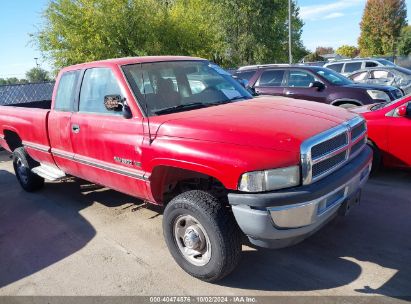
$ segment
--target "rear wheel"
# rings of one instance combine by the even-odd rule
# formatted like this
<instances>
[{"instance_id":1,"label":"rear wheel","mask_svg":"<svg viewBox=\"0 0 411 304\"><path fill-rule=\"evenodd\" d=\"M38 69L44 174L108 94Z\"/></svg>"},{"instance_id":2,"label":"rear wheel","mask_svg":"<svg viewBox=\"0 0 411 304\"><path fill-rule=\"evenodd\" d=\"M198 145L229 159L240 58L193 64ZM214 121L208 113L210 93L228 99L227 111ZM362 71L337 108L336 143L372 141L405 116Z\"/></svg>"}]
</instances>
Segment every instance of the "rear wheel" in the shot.
<instances>
[{"instance_id":1,"label":"rear wheel","mask_svg":"<svg viewBox=\"0 0 411 304\"><path fill-rule=\"evenodd\" d=\"M346 103L342 103L337 106L345 109L349 109L354 108L359 106L357 104L345 102Z\"/></svg>"},{"instance_id":2,"label":"rear wheel","mask_svg":"<svg viewBox=\"0 0 411 304\"><path fill-rule=\"evenodd\" d=\"M208 282L213 282L221 279L233 271L239 262L241 255L241 234L238 226L230 209L220 202L212 195L203 191L193 190L181 194L174 198L167 206L164 213L163 222L163 230L166 243L174 259L186 272L195 277Z\"/></svg>"},{"instance_id":3,"label":"rear wheel","mask_svg":"<svg viewBox=\"0 0 411 304\"><path fill-rule=\"evenodd\" d=\"M32 192L36 191L40 189L44 186L44 179L32 172L31 169L40 165L30 157L24 149L25 148L21 147L14 150L13 155L13 165L17 179L24 190L28 192Z\"/></svg>"}]
</instances>

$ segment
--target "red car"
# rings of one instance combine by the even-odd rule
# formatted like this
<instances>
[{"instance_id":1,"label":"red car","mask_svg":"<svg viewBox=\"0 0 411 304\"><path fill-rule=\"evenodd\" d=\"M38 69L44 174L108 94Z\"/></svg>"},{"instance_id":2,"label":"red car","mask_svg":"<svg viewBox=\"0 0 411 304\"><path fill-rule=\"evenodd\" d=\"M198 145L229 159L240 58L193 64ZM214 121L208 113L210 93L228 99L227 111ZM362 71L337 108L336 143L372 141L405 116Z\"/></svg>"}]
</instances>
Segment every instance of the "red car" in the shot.
<instances>
[{"instance_id":1,"label":"red car","mask_svg":"<svg viewBox=\"0 0 411 304\"><path fill-rule=\"evenodd\" d=\"M367 121L369 142L374 151L374 157L373 166L376 170L381 164L385 167L411 168L411 96L406 97L389 103L382 103L356 108L351 111L362 114Z\"/></svg>"},{"instance_id":2,"label":"red car","mask_svg":"<svg viewBox=\"0 0 411 304\"><path fill-rule=\"evenodd\" d=\"M63 69L58 76L52 100L29 105L0 106L0 144L13 154L13 163L17 179L26 191L39 190L44 184L44 179L55 180L68 175L73 175L165 207L163 219L163 233L169 249L177 263L190 274L205 281L217 281L232 271L240 260L242 232L254 245L277 248L295 244L315 232L338 214L344 214L359 201L362 187L367 180L371 166L372 152L366 144L366 124L362 117L346 110L310 102L297 100L292 103L287 99L273 101L271 97L254 98L224 70L206 60L188 57L144 57L109 60L78 65Z\"/></svg>"}]
</instances>

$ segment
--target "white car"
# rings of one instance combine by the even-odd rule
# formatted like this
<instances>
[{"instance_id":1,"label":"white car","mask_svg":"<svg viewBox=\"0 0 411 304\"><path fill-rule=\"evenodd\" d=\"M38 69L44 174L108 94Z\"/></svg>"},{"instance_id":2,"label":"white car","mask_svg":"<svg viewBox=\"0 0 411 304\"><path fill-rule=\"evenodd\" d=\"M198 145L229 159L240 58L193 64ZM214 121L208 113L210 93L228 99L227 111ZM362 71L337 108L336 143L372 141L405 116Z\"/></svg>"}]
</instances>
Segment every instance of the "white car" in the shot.
<instances>
[{"instance_id":1,"label":"white car","mask_svg":"<svg viewBox=\"0 0 411 304\"><path fill-rule=\"evenodd\" d=\"M337 61L331 62L324 65L324 66L337 72L345 76L349 75L356 71L366 68L377 67L381 66L382 67L388 66L391 67L397 67L394 63L385 59L379 58L363 58L359 59L353 59Z\"/></svg>"}]
</instances>

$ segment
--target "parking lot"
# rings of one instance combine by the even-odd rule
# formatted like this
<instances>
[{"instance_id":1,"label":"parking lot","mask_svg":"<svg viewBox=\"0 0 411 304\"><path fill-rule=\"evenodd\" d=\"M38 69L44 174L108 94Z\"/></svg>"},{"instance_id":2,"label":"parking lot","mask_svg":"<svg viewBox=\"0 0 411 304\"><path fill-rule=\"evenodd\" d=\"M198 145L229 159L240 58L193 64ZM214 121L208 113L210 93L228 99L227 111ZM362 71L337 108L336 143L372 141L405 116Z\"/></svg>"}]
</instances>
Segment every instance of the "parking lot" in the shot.
<instances>
[{"instance_id":1,"label":"parking lot","mask_svg":"<svg viewBox=\"0 0 411 304\"><path fill-rule=\"evenodd\" d=\"M0 153L0 295L253 295L382 295L398 298L411 295L411 172L385 171L369 181L363 192L363 202L346 218L338 218L309 239L293 247L274 251L244 247L241 264L233 274L217 284L208 284L192 278L176 265L168 251L163 240L161 223L161 209L145 205L137 199L75 179L57 183L48 183L42 191L32 194L23 192L16 181L8 155L4 151Z\"/></svg>"}]
</instances>

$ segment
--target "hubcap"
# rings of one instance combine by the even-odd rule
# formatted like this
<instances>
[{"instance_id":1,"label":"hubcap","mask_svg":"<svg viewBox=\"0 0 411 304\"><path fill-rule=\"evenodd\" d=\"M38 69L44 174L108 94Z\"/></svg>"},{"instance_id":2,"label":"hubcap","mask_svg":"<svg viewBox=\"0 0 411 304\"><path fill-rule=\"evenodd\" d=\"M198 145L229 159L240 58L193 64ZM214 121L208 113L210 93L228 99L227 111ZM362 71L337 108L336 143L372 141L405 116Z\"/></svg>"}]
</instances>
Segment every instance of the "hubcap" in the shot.
<instances>
[{"instance_id":1,"label":"hubcap","mask_svg":"<svg viewBox=\"0 0 411 304\"><path fill-rule=\"evenodd\" d=\"M193 217L189 215L181 215L175 220L174 229L174 234L176 242L180 251L185 259L194 265L199 266L203 266L207 264L210 260L211 256L211 246L209 238L205 230L201 224Z\"/></svg>"},{"instance_id":2,"label":"hubcap","mask_svg":"<svg viewBox=\"0 0 411 304\"><path fill-rule=\"evenodd\" d=\"M18 175L22 182L27 183L28 179L27 169L24 164L19 157L16 162L16 171Z\"/></svg>"}]
</instances>

